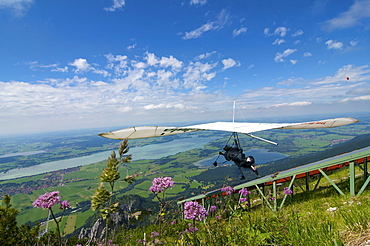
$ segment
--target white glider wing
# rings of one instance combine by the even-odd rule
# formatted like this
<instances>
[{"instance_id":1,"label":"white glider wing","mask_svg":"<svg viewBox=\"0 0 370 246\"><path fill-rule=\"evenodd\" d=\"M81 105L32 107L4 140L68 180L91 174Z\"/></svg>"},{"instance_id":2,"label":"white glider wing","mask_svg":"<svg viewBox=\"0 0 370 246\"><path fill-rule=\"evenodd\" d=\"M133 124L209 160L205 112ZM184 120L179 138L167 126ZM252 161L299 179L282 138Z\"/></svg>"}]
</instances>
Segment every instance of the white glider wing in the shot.
<instances>
[{"instance_id":1,"label":"white glider wing","mask_svg":"<svg viewBox=\"0 0 370 246\"><path fill-rule=\"evenodd\" d=\"M101 136L107 138L120 140L127 139L133 139L157 137L204 130L212 130L234 132L248 134L255 132L272 129L303 129L328 128L342 126L358 122L358 119L349 118L337 118L318 121L298 123L250 123L228 122L217 122L181 127L146 126L134 127L98 134Z\"/></svg>"}]
</instances>

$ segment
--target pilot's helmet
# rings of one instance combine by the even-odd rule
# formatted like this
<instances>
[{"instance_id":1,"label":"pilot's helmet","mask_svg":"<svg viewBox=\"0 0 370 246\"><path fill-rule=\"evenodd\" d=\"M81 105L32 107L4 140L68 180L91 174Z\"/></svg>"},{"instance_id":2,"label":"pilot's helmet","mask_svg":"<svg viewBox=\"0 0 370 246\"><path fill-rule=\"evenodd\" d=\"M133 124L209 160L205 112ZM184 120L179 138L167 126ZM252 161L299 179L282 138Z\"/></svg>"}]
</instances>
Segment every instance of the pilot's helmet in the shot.
<instances>
[{"instance_id":1,"label":"pilot's helmet","mask_svg":"<svg viewBox=\"0 0 370 246\"><path fill-rule=\"evenodd\" d=\"M253 156L247 156L245 159L247 163L252 164L256 163L255 162L255 160Z\"/></svg>"},{"instance_id":2,"label":"pilot's helmet","mask_svg":"<svg viewBox=\"0 0 370 246\"><path fill-rule=\"evenodd\" d=\"M228 145L227 144L224 148L225 151L227 151L231 149L232 148Z\"/></svg>"}]
</instances>

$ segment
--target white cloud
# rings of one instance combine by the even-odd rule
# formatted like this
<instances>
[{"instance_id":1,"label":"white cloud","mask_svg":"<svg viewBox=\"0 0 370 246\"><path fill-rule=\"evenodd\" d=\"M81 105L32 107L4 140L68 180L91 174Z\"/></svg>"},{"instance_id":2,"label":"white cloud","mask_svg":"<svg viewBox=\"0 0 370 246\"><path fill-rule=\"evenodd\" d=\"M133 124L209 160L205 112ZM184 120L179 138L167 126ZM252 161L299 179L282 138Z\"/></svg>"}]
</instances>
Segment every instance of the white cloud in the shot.
<instances>
[{"instance_id":1,"label":"white cloud","mask_svg":"<svg viewBox=\"0 0 370 246\"><path fill-rule=\"evenodd\" d=\"M302 55L305 57L309 57L312 56L312 53L308 52L306 52Z\"/></svg>"},{"instance_id":2,"label":"white cloud","mask_svg":"<svg viewBox=\"0 0 370 246\"><path fill-rule=\"evenodd\" d=\"M275 45L279 45L286 42L284 39L278 39L280 38L277 39L271 44Z\"/></svg>"},{"instance_id":3,"label":"white cloud","mask_svg":"<svg viewBox=\"0 0 370 246\"><path fill-rule=\"evenodd\" d=\"M165 67L172 67L172 69L179 69L183 66L183 62L180 61L172 56L168 57L170 58L164 57L163 56L159 62L160 66Z\"/></svg>"},{"instance_id":4,"label":"white cloud","mask_svg":"<svg viewBox=\"0 0 370 246\"><path fill-rule=\"evenodd\" d=\"M120 107L119 106L118 111L122 113L126 113L134 110L132 109L134 108L127 106L123 106L125 107Z\"/></svg>"},{"instance_id":5,"label":"white cloud","mask_svg":"<svg viewBox=\"0 0 370 246\"><path fill-rule=\"evenodd\" d=\"M22 82L0 82L0 117L3 121L9 119L22 119L19 117L39 117L39 122L44 119L66 122L64 117L71 116L68 120L72 127L76 127L76 119L83 119L84 127L92 123L106 125L109 117L109 124L114 125L123 124L152 124L156 122L163 123L163 119L184 121L189 120L214 120L207 115L208 111L218 112L217 117L226 108L230 109L229 105L233 98L224 92L221 83L217 84L218 76L224 69L237 66L238 62L232 59L219 59L220 56L213 56L213 62L205 62L212 52L197 56L204 59L191 62L180 60L174 56L158 57L153 53L147 52L139 56L135 56L131 59L124 55L106 55L106 65L104 70L98 70L105 64L97 64L82 58L77 59L70 63L79 72L78 76L63 79L57 78L49 78L42 81ZM258 115L275 110L281 112L286 107L287 111L297 110L301 106L305 106L305 110L312 106L327 103L337 103L342 100L344 106L348 103L366 104L369 89L363 90L370 79L370 71L368 66L357 67L353 65L347 65L339 69L334 75L311 81L293 78L268 87L261 88L255 87L237 97L241 105L250 109L251 114L258 111ZM289 56L295 50L289 49L280 54L279 60ZM89 78L94 73L101 73L102 77L96 80ZM55 64L46 65L50 70L56 68ZM88 71L86 77L80 77L83 71ZM286 62L296 62L296 60L286 58ZM346 75L351 77L350 81L345 80ZM149 112L155 109L155 113Z\"/></svg>"},{"instance_id":6,"label":"white cloud","mask_svg":"<svg viewBox=\"0 0 370 246\"><path fill-rule=\"evenodd\" d=\"M185 89L190 89L194 91L199 91L206 88L208 87L204 84L205 81L209 81L210 80L216 76L216 73L211 71L217 64L215 63L213 64L196 62L194 63L190 63L186 68L186 70L183 76L184 78L184 83L183 85Z\"/></svg>"},{"instance_id":7,"label":"white cloud","mask_svg":"<svg viewBox=\"0 0 370 246\"><path fill-rule=\"evenodd\" d=\"M360 25L362 20L370 17L370 0L355 0L353 4L353 5L350 6L349 10L340 14L339 15L339 16L324 22L324 28L330 30L338 29L342 29L352 27L358 25Z\"/></svg>"},{"instance_id":8,"label":"white cloud","mask_svg":"<svg viewBox=\"0 0 370 246\"><path fill-rule=\"evenodd\" d=\"M111 54L105 55L105 56L108 61L108 65L105 67L108 69L114 69L114 71L117 76L121 76L126 74L128 70L128 57L124 55L117 55L115 56Z\"/></svg>"},{"instance_id":9,"label":"white cloud","mask_svg":"<svg viewBox=\"0 0 370 246\"><path fill-rule=\"evenodd\" d=\"M231 58L227 58L229 59L223 59L222 62L224 66L223 69L227 69L235 66L236 65L237 65L236 61Z\"/></svg>"},{"instance_id":10,"label":"white cloud","mask_svg":"<svg viewBox=\"0 0 370 246\"><path fill-rule=\"evenodd\" d=\"M299 30L297 31L293 34L291 35L294 37L298 36L303 35L303 30Z\"/></svg>"},{"instance_id":11,"label":"white cloud","mask_svg":"<svg viewBox=\"0 0 370 246\"><path fill-rule=\"evenodd\" d=\"M130 46L127 46L126 49L129 50L134 49L137 45L138 44L134 44Z\"/></svg>"},{"instance_id":12,"label":"white cloud","mask_svg":"<svg viewBox=\"0 0 370 246\"><path fill-rule=\"evenodd\" d=\"M235 29L233 31L233 37L239 36L240 35L246 32L247 30L247 28L245 27L241 27L243 28Z\"/></svg>"},{"instance_id":13,"label":"white cloud","mask_svg":"<svg viewBox=\"0 0 370 246\"><path fill-rule=\"evenodd\" d=\"M292 65L295 65L298 61L299 60L295 60L291 59L290 61Z\"/></svg>"},{"instance_id":14,"label":"white cloud","mask_svg":"<svg viewBox=\"0 0 370 246\"><path fill-rule=\"evenodd\" d=\"M218 20L216 21L209 22L194 30L189 32L186 32L182 39L186 40L191 39L202 37L203 33L213 30L221 29L225 25L228 20L229 17L226 11L224 10L222 10L218 16Z\"/></svg>"},{"instance_id":15,"label":"white cloud","mask_svg":"<svg viewBox=\"0 0 370 246\"><path fill-rule=\"evenodd\" d=\"M146 105L143 107L145 110L162 109L183 109L187 108L186 106L180 103L175 104L173 103L166 104L160 103L162 104L152 104ZM195 107L190 107L193 108Z\"/></svg>"},{"instance_id":16,"label":"white cloud","mask_svg":"<svg viewBox=\"0 0 370 246\"><path fill-rule=\"evenodd\" d=\"M194 58L196 60L206 59L207 58L216 53L218 52L214 51L212 52L208 52L204 54L202 54Z\"/></svg>"},{"instance_id":17,"label":"white cloud","mask_svg":"<svg viewBox=\"0 0 370 246\"><path fill-rule=\"evenodd\" d=\"M50 70L53 72L68 72L68 67L66 66L63 68L57 67L57 68Z\"/></svg>"},{"instance_id":18,"label":"white cloud","mask_svg":"<svg viewBox=\"0 0 370 246\"><path fill-rule=\"evenodd\" d=\"M50 68L58 69L58 64L51 64L43 65L45 64L40 64L36 61L31 61L33 62L28 62L27 64L31 70L36 71L41 70L42 68L42 70ZM62 68L61 70L63 70Z\"/></svg>"},{"instance_id":19,"label":"white cloud","mask_svg":"<svg viewBox=\"0 0 370 246\"><path fill-rule=\"evenodd\" d=\"M288 56L297 51L297 49L286 49L285 51L281 53L279 52L275 55L275 59L274 57L275 62L284 62L284 59L282 59Z\"/></svg>"},{"instance_id":20,"label":"white cloud","mask_svg":"<svg viewBox=\"0 0 370 246\"><path fill-rule=\"evenodd\" d=\"M122 8L125 4L125 0L113 0L113 2L112 6L105 8L103 9L107 11L113 12L119 9L123 9Z\"/></svg>"},{"instance_id":21,"label":"white cloud","mask_svg":"<svg viewBox=\"0 0 370 246\"><path fill-rule=\"evenodd\" d=\"M190 5L199 5L197 4L201 5L205 5L207 2L207 0L191 0L190 3Z\"/></svg>"},{"instance_id":22,"label":"white cloud","mask_svg":"<svg viewBox=\"0 0 370 246\"><path fill-rule=\"evenodd\" d=\"M285 27L278 27L278 29L277 27L273 33L270 33L270 28L265 28L264 30L264 34L267 36L271 36L276 35L282 37L286 36L286 35L288 31L289 30Z\"/></svg>"},{"instance_id":23,"label":"white cloud","mask_svg":"<svg viewBox=\"0 0 370 246\"><path fill-rule=\"evenodd\" d=\"M360 82L370 80L370 71L369 66L363 66L345 65L337 70L334 76L329 76L313 81L312 84L337 84L335 83L343 84L343 82L348 82L345 77L347 77L351 78L349 82Z\"/></svg>"},{"instance_id":24,"label":"white cloud","mask_svg":"<svg viewBox=\"0 0 370 246\"><path fill-rule=\"evenodd\" d=\"M357 101L369 101L370 99L370 95L363 95L365 96L361 96L352 98L346 98L340 101L341 102Z\"/></svg>"},{"instance_id":25,"label":"white cloud","mask_svg":"<svg viewBox=\"0 0 370 246\"><path fill-rule=\"evenodd\" d=\"M186 40L189 39L199 38L203 33L208 31L218 29L219 27L215 22L211 22L203 25L201 27L189 32L186 32L182 39Z\"/></svg>"},{"instance_id":26,"label":"white cloud","mask_svg":"<svg viewBox=\"0 0 370 246\"><path fill-rule=\"evenodd\" d=\"M334 41L333 40L329 40L324 43L329 47L326 48L330 49L334 49L341 50L343 47L343 43Z\"/></svg>"},{"instance_id":27,"label":"white cloud","mask_svg":"<svg viewBox=\"0 0 370 246\"><path fill-rule=\"evenodd\" d=\"M356 46L358 43L358 41L357 41L353 40L355 41L350 41L350 45L352 46Z\"/></svg>"},{"instance_id":28,"label":"white cloud","mask_svg":"<svg viewBox=\"0 0 370 246\"><path fill-rule=\"evenodd\" d=\"M299 102L286 103L276 104L269 106L267 106L271 108L276 107L285 107L289 106L287 107L292 106L305 106L313 104L310 102L305 101L301 101Z\"/></svg>"},{"instance_id":29,"label":"white cloud","mask_svg":"<svg viewBox=\"0 0 370 246\"><path fill-rule=\"evenodd\" d=\"M93 73L101 75L104 77L107 77L111 75L108 71L100 69L93 69Z\"/></svg>"},{"instance_id":30,"label":"white cloud","mask_svg":"<svg viewBox=\"0 0 370 246\"><path fill-rule=\"evenodd\" d=\"M93 69L89 63L88 63L86 59L81 58L75 59L74 62L68 64L76 67L75 72L77 73L81 73L86 72Z\"/></svg>"},{"instance_id":31,"label":"white cloud","mask_svg":"<svg viewBox=\"0 0 370 246\"><path fill-rule=\"evenodd\" d=\"M23 15L26 10L33 4L34 0L0 0L0 9L10 9L15 15L19 16Z\"/></svg>"},{"instance_id":32,"label":"white cloud","mask_svg":"<svg viewBox=\"0 0 370 246\"><path fill-rule=\"evenodd\" d=\"M284 37L286 34L288 30L286 27L278 27L277 29L276 27L274 34L272 35L279 35L280 37Z\"/></svg>"},{"instance_id":33,"label":"white cloud","mask_svg":"<svg viewBox=\"0 0 370 246\"><path fill-rule=\"evenodd\" d=\"M147 51L145 59L145 61L146 59L149 66L153 66L159 63L159 61L156 57L155 54L151 53L148 53Z\"/></svg>"}]
</instances>

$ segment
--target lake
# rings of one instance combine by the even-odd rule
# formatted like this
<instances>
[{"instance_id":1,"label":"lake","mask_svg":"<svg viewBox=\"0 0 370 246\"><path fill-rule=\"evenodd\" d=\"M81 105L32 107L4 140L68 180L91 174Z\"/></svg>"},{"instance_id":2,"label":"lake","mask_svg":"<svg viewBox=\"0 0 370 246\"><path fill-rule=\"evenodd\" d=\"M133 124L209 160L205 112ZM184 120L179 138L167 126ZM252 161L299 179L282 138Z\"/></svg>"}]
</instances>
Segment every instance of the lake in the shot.
<instances>
[{"instance_id":1,"label":"lake","mask_svg":"<svg viewBox=\"0 0 370 246\"><path fill-rule=\"evenodd\" d=\"M193 137L191 138L184 138L178 139L168 142L156 144L152 144L140 147L131 147L129 151L132 156L133 161L145 159L157 159L189 150L202 147L206 144L217 139L218 138L198 137ZM5 173L0 173L0 180L5 180L40 174L59 170L69 168L86 165L105 160L107 160L111 153L111 150L86 156L55 161L24 168L12 169ZM7 156L26 155L42 153L41 151L33 151L31 152L27 152L10 154L4 155Z\"/></svg>"}]
</instances>

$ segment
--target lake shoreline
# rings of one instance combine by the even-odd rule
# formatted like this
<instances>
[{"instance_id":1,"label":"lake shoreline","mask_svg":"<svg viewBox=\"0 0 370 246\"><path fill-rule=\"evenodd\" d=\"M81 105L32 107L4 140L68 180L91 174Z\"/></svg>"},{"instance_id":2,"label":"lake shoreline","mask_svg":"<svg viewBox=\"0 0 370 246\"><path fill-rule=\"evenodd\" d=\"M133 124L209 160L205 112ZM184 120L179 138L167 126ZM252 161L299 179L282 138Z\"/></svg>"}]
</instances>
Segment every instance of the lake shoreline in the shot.
<instances>
[{"instance_id":1,"label":"lake shoreline","mask_svg":"<svg viewBox=\"0 0 370 246\"><path fill-rule=\"evenodd\" d=\"M89 155L44 163L27 167L10 169L4 173L0 173L0 181L10 180L19 178L32 176L70 168L92 164L107 160L113 150L108 150ZM215 140L217 138L202 137L198 138L190 138L178 139L171 141L162 143L145 145L147 146L129 148L133 157L133 161L148 159L158 159L196 148L201 148L206 144Z\"/></svg>"}]
</instances>

